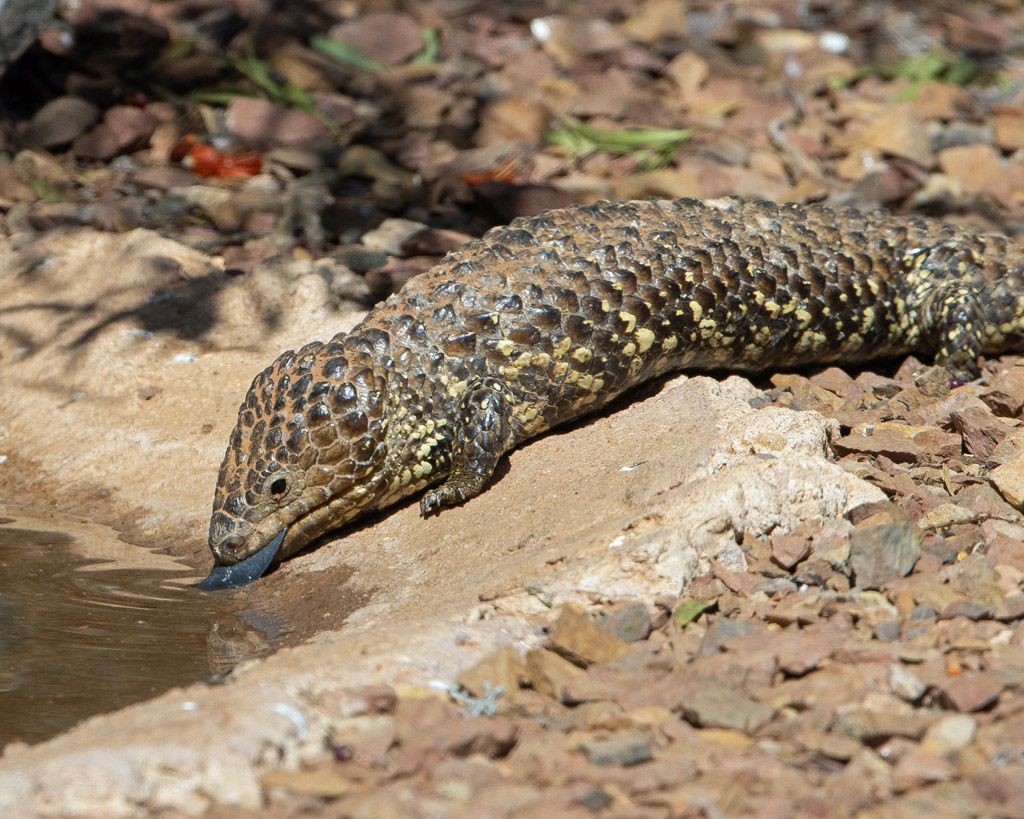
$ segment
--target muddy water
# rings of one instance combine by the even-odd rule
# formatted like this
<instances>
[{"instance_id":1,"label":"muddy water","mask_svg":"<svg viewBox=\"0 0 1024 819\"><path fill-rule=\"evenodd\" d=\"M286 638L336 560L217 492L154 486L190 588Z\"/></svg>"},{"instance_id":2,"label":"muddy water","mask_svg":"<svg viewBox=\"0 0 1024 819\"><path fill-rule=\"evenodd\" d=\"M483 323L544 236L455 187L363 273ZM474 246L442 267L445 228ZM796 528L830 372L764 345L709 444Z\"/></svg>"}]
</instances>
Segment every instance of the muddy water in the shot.
<instances>
[{"instance_id":1,"label":"muddy water","mask_svg":"<svg viewBox=\"0 0 1024 819\"><path fill-rule=\"evenodd\" d=\"M238 662L270 653L287 632L284 622L267 612L245 608L245 595L205 594L187 586L199 578L171 558L119 541L114 534L94 526L77 527L20 517L0 517L0 746L14 739L34 743L66 730L90 715L112 711L153 697L170 688L202 680L216 680Z\"/></svg>"}]
</instances>

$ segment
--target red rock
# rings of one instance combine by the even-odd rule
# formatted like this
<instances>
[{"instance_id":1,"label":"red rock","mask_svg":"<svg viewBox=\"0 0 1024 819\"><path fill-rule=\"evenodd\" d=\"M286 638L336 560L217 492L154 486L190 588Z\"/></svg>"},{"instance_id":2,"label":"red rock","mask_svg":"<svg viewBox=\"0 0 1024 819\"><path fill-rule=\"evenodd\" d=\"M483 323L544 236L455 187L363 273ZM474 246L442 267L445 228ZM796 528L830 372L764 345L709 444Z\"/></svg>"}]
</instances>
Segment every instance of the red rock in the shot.
<instances>
[{"instance_id":1,"label":"red rock","mask_svg":"<svg viewBox=\"0 0 1024 819\"><path fill-rule=\"evenodd\" d=\"M1003 689L1003 684L996 678L984 672L977 672L967 671L957 675L948 677L940 686L945 698L955 710L962 712L972 712L986 708L994 703Z\"/></svg>"},{"instance_id":2,"label":"red rock","mask_svg":"<svg viewBox=\"0 0 1024 819\"><path fill-rule=\"evenodd\" d=\"M153 116L142 109L130 106L114 106L106 111L103 122L90 131L75 139L72 148L74 154L83 158L103 160L144 147L159 123Z\"/></svg>"},{"instance_id":3,"label":"red rock","mask_svg":"<svg viewBox=\"0 0 1024 819\"><path fill-rule=\"evenodd\" d=\"M832 392L844 400L857 404L864 400L866 390L845 371L836 367L829 367L809 379L811 383Z\"/></svg>"},{"instance_id":4,"label":"red rock","mask_svg":"<svg viewBox=\"0 0 1024 819\"><path fill-rule=\"evenodd\" d=\"M786 570L790 571L810 554L811 544L807 538L795 535L771 535L771 545L772 551L771 556L773 561Z\"/></svg>"},{"instance_id":5,"label":"red rock","mask_svg":"<svg viewBox=\"0 0 1024 819\"><path fill-rule=\"evenodd\" d=\"M1013 418L1017 417L1024 406L1024 366L1015 366L1007 369L995 377L988 388L982 394L982 399L997 415Z\"/></svg>"},{"instance_id":6,"label":"red rock","mask_svg":"<svg viewBox=\"0 0 1024 819\"><path fill-rule=\"evenodd\" d=\"M988 546L987 554L994 564L1006 564L1024 572L1024 541L998 535Z\"/></svg>"},{"instance_id":7,"label":"red rock","mask_svg":"<svg viewBox=\"0 0 1024 819\"><path fill-rule=\"evenodd\" d=\"M843 453L859 452L873 454L884 454L892 460L899 463L913 463L919 459L923 450L921 446L913 440L890 429L877 429L870 436L859 433L847 435L832 444L838 452Z\"/></svg>"},{"instance_id":8,"label":"red rock","mask_svg":"<svg viewBox=\"0 0 1024 819\"><path fill-rule=\"evenodd\" d=\"M967 452L980 458L989 458L996 446L1014 429L1000 421L989 411L978 408L967 408L951 413L951 419L954 427L963 437L964 446Z\"/></svg>"}]
</instances>

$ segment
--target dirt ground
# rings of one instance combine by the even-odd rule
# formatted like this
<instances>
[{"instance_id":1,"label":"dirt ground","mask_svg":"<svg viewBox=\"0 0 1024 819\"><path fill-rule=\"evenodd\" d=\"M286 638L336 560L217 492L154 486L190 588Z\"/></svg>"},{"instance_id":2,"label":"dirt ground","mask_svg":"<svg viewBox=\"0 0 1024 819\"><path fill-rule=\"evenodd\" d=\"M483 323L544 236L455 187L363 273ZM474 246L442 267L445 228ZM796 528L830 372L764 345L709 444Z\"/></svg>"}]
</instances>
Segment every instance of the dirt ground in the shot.
<instances>
[{"instance_id":1,"label":"dirt ground","mask_svg":"<svg viewBox=\"0 0 1024 819\"><path fill-rule=\"evenodd\" d=\"M1024 816L1024 359L1009 355L986 363L981 381L960 385L918 359L746 379L721 373L667 378L512 453L487 493L425 521L411 502L330 537L236 594L293 624L292 645L267 658L242 662L215 683L199 683L88 721L41 745L7 744L0 759L0 814L26 816L428 816L433 817ZM914 212L1018 236L1024 202L1024 13L1018 3L621 2L617 3L100 2L63 5L60 16L0 82L4 118L0 135L0 512L90 521L206 573L205 535L215 477L241 397L253 376L280 352L351 327L371 304L487 226L572 201L651 196L749 196Z\"/></svg>"}]
</instances>

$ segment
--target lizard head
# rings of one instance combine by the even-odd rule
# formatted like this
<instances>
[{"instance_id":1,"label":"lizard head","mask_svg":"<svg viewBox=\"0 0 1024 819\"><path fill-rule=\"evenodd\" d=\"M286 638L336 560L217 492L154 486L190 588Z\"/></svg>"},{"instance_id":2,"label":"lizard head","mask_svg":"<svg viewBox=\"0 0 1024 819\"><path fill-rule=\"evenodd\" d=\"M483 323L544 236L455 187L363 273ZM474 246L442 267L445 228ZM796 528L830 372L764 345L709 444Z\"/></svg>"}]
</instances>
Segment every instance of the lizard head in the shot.
<instances>
[{"instance_id":1,"label":"lizard head","mask_svg":"<svg viewBox=\"0 0 1024 819\"><path fill-rule=\"evenodd\" d=\"M209 545L218 567L260 565L239 580L221 570L221 583L212 576L200 587L211 588L239 585L261 575L272 560L291 556L319 536L371 508L388 492L381 467L387 455L385 412L388 336L371 330L356 337L338 337L326 344L315 342L295 351L286 352L254 379L243 401L218 477L209 532Z\"/></svg>"}]
</instances>

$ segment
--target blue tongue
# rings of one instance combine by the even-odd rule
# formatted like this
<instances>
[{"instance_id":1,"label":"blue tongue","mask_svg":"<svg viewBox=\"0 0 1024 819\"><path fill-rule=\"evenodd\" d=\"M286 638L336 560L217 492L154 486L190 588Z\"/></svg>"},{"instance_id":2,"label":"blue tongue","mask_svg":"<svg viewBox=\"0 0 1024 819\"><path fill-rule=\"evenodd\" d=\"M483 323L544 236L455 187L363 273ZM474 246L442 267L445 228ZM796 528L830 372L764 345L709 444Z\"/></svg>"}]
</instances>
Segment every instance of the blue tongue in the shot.
<instances>
[{"instance_id":1,"label":"blue tongue","mask_svg":"<svg viewBox=\"0 0 1024 819\"><path fill-rule=\"evenodd\" d=\"M205 591L233 588L245 585L261 577L269 566L279 549L288 530L285 528L271 541L259 551L247 558L235 564L227 566L216 565L207 578L194 586Z\"/></svg>"}]
</instances>

